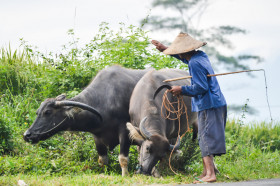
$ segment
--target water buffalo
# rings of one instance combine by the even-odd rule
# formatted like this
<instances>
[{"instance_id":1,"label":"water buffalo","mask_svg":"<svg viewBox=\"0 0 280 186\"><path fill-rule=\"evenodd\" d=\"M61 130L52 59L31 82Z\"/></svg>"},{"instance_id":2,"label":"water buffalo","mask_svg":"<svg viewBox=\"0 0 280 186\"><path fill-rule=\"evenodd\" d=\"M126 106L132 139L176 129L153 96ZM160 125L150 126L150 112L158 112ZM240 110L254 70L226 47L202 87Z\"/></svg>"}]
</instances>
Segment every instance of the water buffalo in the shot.
<instances>
[{"instance_id":1,"label":"water buffalo","mask_svg":"<svg viewBox=\"0 0 280 186\"><path fill-rule=\"evenodd\" d=\"M140 172L144 174L151 174L151 172L156 163L165 156L167 152L173 149L177 150L179 146L178 142L176 146L170 145L170 140L175 138L176 139L178 135L178 120L172 120L164 119L161 115L162 98L164 91L159 91L157 96L153 99L154 95L158 88L163 85L163 80L173 78L184 76L188 75L186 71L174 69L164 69L157 71L154 70L146 73L139 81L135 87L131 97L129 111L131 119L131 123L127 122L127 127L130 132L130 137L135 145L136 143L140 148L139 165L140 163ZM197 114L191 111L191 101L190 97L183 96L184 103L187 105L187 111L189 123L194 129L193 137L195 138L197 134ZM180 136L187 130L187 120L185 114L180 117L181 125ZM168 83L169 87L173 85L183 85L190 84L190 80L182 80ZM176 98L169 92L168 97L171 102L176 101Z\"/></svg>"},{"instance_id":2,"label":"water buffalo","mask_svg":"<svg viewBox=\"0 0 280 186\"><path fill-rule=\"evenodd\" d=\"M47 139L60 131L82 131L92 133L94 137L97 151L99 156L98 163L103 165L108 163L107 150L108 147L110 151L120 143L120 151L119 160L122 170L122 175L124 176L128 173L127 169L128 157L130 142L128 135L128 131L126 128L126 122L130 121L129 110L129 101L134 87L138 81L148 70L138 70L126 69L119 66L112 66L100 71L90 84L80 93L70 100L65 100L65 96L61 95L56 98L50 98L41 103L41 105L37 111L37 117L32 125L24 134L24 139L29 142L33 143L37 143L38 141Z\"/></svg>"}]
</instances>

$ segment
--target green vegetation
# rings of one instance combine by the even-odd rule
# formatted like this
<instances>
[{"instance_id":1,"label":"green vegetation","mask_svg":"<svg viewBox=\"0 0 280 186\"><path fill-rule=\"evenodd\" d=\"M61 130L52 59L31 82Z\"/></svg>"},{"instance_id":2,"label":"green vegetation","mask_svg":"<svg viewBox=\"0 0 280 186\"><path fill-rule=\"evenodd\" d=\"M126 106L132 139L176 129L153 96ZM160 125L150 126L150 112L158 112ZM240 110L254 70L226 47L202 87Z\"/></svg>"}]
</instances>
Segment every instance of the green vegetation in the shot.
<instances>
[{"instance_id":1,"label":"green vegetation","mask_svg":"<svg viewBox=\"0 0 280 186\"><path fill-rule=\"evenodd\" d=\"M115 184L188 183L193 180L193 175L202 171L199 150L196 143L191 142L189 134L182 141L182 157L171 163L179 175L175 175L170 171L166 161L159 165L163 178L154 178L134 174L137 164L137 151L135 146L130 149L130 161L129 165L130 177L126 178L121 177L121 171L118 161L118 148L109 154L110 162L108 166L100 167L97 162L98 157L95 148L93 137L89 133L65 132L56 135L52 138L34 145L24 142L22 134L33 122L36 116L36 110L42 101L50 97L55 97L62 93L66 93L69 99L79 93L91 80L99 70L114 64L118 64L128 68L141 69L151 67L158 69L167 67L187 69L185 65L174 59L160 54L154 49L149 48L149 39L146 32L139 28L132 26L127 27L122 24L119 30L115 32L109 29L108 24L103 23L95 37L83 47L79 47L78 40L75 36L73 30L69 30L68 34L72 38L70 43L64 46L61 54L48 53L43 54L22 40L21 49L14 51L10 48L2 48L0 54L0 181L0 185L15 185L20 178L30 185L64 185ZM280 177L280 160L279 155L280 143L279 139L280 131L279 123L270 124L264 123L247 125L243 124L244 116L239 120L228 121L226 130L227 154L216 158L216 163L221 173L218 177L218 181L228 181Z\"/></svg>"}]
</instances>

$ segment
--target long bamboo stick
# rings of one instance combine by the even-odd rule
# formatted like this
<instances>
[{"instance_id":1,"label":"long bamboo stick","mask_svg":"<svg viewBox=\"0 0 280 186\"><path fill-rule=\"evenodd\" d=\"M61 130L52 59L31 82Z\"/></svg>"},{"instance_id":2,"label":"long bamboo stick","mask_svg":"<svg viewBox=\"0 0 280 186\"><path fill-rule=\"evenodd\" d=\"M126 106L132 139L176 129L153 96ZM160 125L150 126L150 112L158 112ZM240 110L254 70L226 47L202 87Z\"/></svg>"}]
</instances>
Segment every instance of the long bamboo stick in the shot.
<instances>
[{"instance_id":1,"label":"long bamboo stick","mask_svg":"<svg viewBox=\"0 0 280 186\"><path fill-rule=\"evenodd\" d=\"M258 69L256 70L247 70L232 72L225 73L215 74L208 74L207 77L218 76L233 74L246 72L259 71L263 71L263 69ZM176 80L189 79L193 77L191 76L183 76L185 77L181 77L170 79L165 80L162 82L178 81Z\"/></svg>"},{"instance_id":2,"label":"long bamboo stick","mask_svg":"<svg viewBox=\"0 0 280 186\"><path fill-rule=\"evenodd\" d=\"M271 111L269 102L268 98L267 83L265 71L264 69L258 69L254 70L246 70L234 72L225 73L217 74L211 74L207 75L207 77L216 76L226 75L239 73L248 72L259 71L263 71L264 75L265 82L266 96L266 100L268 105L271 121L271 122L273 121ZM193 77L191 76L186 76L182 77L176 78L164 80L163 82L178 81L176 80L188 79Z\"/></svg>"}]
</instances>

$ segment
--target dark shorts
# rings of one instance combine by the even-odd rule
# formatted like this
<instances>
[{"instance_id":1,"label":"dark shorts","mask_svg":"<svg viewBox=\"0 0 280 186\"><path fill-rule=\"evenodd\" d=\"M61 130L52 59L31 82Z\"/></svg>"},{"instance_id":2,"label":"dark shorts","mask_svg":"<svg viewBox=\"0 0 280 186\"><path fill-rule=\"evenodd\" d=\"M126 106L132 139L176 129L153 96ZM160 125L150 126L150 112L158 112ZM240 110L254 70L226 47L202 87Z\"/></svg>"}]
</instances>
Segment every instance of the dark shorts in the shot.
<instances>
[{"instance_id":1,"label":"dark shorts","mask_svg":"<svg viewBox=\"0 0 280 186\"><path fill-rule=\"evenodd\" d=\"M215 108L213 108L201 111L198 112L198 137L199 145L201 150L202 156L203 157L211 155L215 156L217 155L221 155L226 153L225 138L225 130L227 115L227 107L226 105L221 107Z\"/></svg>"}]
</instances>

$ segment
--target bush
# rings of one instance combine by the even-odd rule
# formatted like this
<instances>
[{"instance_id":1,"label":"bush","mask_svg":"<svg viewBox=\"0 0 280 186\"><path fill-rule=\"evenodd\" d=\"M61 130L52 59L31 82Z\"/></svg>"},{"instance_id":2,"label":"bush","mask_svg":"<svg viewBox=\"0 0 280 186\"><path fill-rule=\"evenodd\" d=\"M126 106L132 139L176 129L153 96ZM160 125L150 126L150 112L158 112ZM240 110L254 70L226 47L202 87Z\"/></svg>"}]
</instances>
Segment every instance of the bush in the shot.
<instances>
[{"instance_id":1,"label":"bush","mask_svg":"<svg viewBox=\"0 0 280 186\"><path fill-rule=\"evenodd\" d=\"M12 151L13 143L11 140L11 131L9 127L5 125L6 123L3 118L0 118L0 155L2 154L6 154L10 151ZM0 112L1 114L1 110Z\"/></svg>"}]
</instances>

